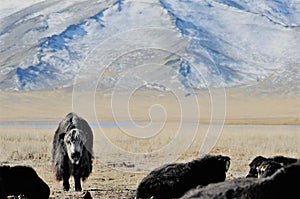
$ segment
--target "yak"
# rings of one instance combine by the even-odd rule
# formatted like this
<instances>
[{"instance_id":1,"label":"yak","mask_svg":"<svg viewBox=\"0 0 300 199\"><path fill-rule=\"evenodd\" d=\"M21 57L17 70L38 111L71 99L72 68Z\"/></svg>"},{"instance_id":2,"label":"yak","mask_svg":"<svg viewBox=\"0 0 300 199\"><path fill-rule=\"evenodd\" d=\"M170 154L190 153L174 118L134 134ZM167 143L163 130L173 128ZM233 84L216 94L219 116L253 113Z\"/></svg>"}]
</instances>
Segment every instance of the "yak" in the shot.
<instances>
[{"instance_id":1,"label":"yak","mask_svg":"<svg viewBox=\"0 0 300 199\"><path fill-rule=\"evenodd\" d=\"M141 199L149 198L162 199L177 198L183 195L187 191L200 185L206 185L210 183L214 183L224 181L226 177L226 172L228 171L230 163L230 158L227 156L216 155L218 156L210 155L205 155L204 157L197 159L187 163L175 163L164 165L152 171L142 180L138 186L136 193L136 198Z\"/></svg>"},{"instance_id":2,"label":"yak","mask_svg":"<svg viewBox=\"0 0 300 199\"><path fill-rule=\"evenodd\" d=\"M63 181L63 189L67 192L70 188L69 179L72 175L74 177L75 187L75 191L82 191L81 183L81 179L83 181L87 179L92 171L93 155L93 134L91 129L87 121L80 117L75 113L71 112L60 122L58 127L54 135L53 142L52 156L56 179L59 181Z\"/></svg>"},{"instance_id":3,"label":"yak","mask_svg":"<svg viewBox=\"0 0 300 199\"><path fill-rule=\"evenodd\" d=\"M36 172L32 167L26 166L9 166L0 166L0 199L5 199L9 196L18 196L22 195L27 198L32 199L48 199L50 194L50 189L48 185L38 176Z\"/></svg>"},{"instance_id":4,"label":"yak","mask_svg":"<svg viewBox=\"0 0 300 199\"><path fill-rule=\"evenodd\" d=\"M249 165L250 169L248 175L245 177L255 177L255 178L271 176L273 174L279 169L281 168L297 162L299 160L295 158L293 158L282 156L275 156L268 158L262 156L258 156L254 158Z\"/></svg>"},{"instance_id":5,"label":"yak","mask_svg":"<svg viewBox=\"0 0 300 199\"><path fill-rule=\"evenodd\" d=\"M208 198L221 199L233 199L231 198L239 199L237 198L246 199L261 199L270 198L274 199L291 198L295 198L299 195L300 173L300 164L295 163L279 169L272 175L268 177L264 178L238 178L214 184L211 184L205 187L198 187L187 192L181 199L203 198L204 199Z\"/></svg>"}]
</instances>

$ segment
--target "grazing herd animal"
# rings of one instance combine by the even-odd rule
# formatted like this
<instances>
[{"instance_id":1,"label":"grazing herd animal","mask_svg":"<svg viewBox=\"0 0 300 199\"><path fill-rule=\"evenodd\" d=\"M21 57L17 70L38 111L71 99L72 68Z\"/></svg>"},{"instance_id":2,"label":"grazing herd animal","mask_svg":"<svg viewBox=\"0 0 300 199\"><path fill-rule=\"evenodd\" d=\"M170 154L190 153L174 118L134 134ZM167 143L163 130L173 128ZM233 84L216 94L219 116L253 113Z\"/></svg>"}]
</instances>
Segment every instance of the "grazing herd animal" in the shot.
<instances>
[{"instance_id":1,"label":"grazing herd animal","mask_svg":"<svg viewBox=\"0 0 300 199\"><path fill-rule=\"evenodd\" d=\"M67 192L70 188L69 179L72 175L74 177L75 187L75 191L82 191L81 183L81 179L86 180L92 171L93 153L93 134L91 128L85 120L74 113L69 113L59 124L54 136L53 141L53 147L52 154L53 162L55 169L56 179L59 181L63 180L63 189Z\"/></svg>"},{"instance_id":2,"label":"grazing herd animal","mask_svg":"<svg viewBox=\"0 0 300 199\"><path fill-rule=\"evenodd\" d=\"M48 199L50 194L50 189L48 185L39 177L33 168L25 166L12 166L14 167L6 166L0 166L0 199L6 199L7 197L12 195L17 196L22 195L30 199Z\"/></svg>"},{"instance_id":3,"label":"grazing herd animal","mask_svg":"<svg viewBox=\"0 0 300 199\"><path fill-rule=\"evenodd\" d=\"M205 187L199 187L188 192L180 199L204 198L203 199L209 198L218 199L234 199L238 198L245 199L268 199L299 198L300 171L300 164L292 164L285 167L281 168L272 175L268 177L259 179L253 177L243 178L239 178L218 183L209 185Z\"/></svg>"},{"instance_id":4,"label":"grazing herd animal","mask_svg":"<svg viewBox=\"0 0 300 199\"><path fill-rule=\"evenodd\" d=\"M276 156L268 158L262 156L258 156L253 159L249 165L250 169L246 177L226 180L226 173L230 166L230 157L221 155L206 155L202 157L186 163L175 163L164 165L151 171L139 184L136 191L136 199L165 199L180 198L184 199L199 198L229 199L234 198L254 199L272 198L294 198L298 193L300 181L300 160L298 159L281 156ZM52 159L56 180L63 181L63 190L67 192L70 188L69 177L74 176L75 191L82 191L81 182L87 179L92 171L93 158L93 134L91 128L86 120L73 113L69 113L59 124L53 138ZM19 198L34 199L47 199L50 195L50 188L37 174L33 168L25 166L0 166L0 199L5 199L9 196L14 196ZM90 192L85 192L84 198L92 198Z\"/></svg>"},{"instance_id":5,"label":"grazing herd animal","mask_svg":"<svg viewBox=\"0 0 300 199\"><path fill-rule=\"evenodd\" d=\"M297 186L300 182L300 162L298 159L281 156L276 156L269 158L261 156L255 157L249 165L250 169L249 173L246 177L225 181L226 173L230 164L230 158L226 156L216 156L208 155L200 159L184 164L172 164L163 166L152 171L142 180L137 189L136 199L158 199L163 198L168 199L181 197L182 199L203 198L225 199L238 198L248 199L281 198L293 198L298 192ZM193 170L188 164L199 161L203 163L198 165L198 168ZM210 161L219 159L224 161ZM207 183L201 183L201 180L205 181ZM222 177L224 178L215 178L216 176ZM202 176L198 174L202 172ZM191 179L199 179L194 181Z\"/></svg>"},{"instance_id":6,"label":"grazing herd animal","mask_svg":"<svg viewBox=\"0 0 300 199\"><path fill-rule=\"evenodd\" d=\"M276 156L268 158L261 156L256 156L249 165L250 169L250 170L247 176L245 177L258 177L258 178L270 176L276 172L279 169L288 165L298 162L300 163L299 159L281 156Z\"/></svg>"},{"instance_id":7,"label":"grazing herd animal","mask_svg":"<svg viewBox=\"0 0 300 199\"><path fill-rule=\"evenodd\" d=\"M224 181L226 177L226 173L229 168L230 162L230 158L226 156L217 156L207 155L202 158L197 159L187 163L178 163L168 164L160 167L156 169L151 172L142 180L137 189L137 198L152 198L160 199L177 198L183 195L186 191L199 185L206 185L210 183L214 183Z\"/></svg>"}]
</instances>

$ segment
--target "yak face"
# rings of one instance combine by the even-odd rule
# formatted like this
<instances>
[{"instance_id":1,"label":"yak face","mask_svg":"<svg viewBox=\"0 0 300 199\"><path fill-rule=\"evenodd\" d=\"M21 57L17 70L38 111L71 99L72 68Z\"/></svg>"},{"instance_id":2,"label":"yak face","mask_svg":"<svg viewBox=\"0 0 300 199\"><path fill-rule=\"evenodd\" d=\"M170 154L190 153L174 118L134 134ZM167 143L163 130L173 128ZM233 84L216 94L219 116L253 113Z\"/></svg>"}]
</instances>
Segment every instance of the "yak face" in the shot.
<instances>
[{"instance_id":1,"label":"yak face","mask_svg":"<svg viewBox=\"0 0 300 199\"><path fill-rule=\"evenodd\" d=\"M79 164L80 158L81 158L84 145L86 142L86 138L83 133L84 132L79 132L82 130L76 129L71 129L71 130L67 132L64 138L64 142L66 146L68 156L70 160L73 164Z\"/></svg>"},{"instance_id":2,"label":"yak face","mask_svg":"<svg viewBox=\"0 0 300 199\"><path fill-rule=\"evenodd\" d=\"M262 156L258 156L254 158L250 164L249 163L250 170L247 176L246 176L247 178L252 177L257 178L258 176L257 168L265 161L267 161L267 158L266 158Z\"/></svg>"},{"instance_id":3,"label":"yak face","mask_svg":"<svg viewBox=\"0 0 300 199\"><path fill-rule=\"evenodd\" d=\"M226 170L224 171L227 172L229 170L231 162L230 161L230 157L226 156L218 155L219 156L215 156L217 157L217 160L220 164L221 162L222 167Z\"/></svg>"},{"instance_id":4,"label":"yak face","mask_svg":"<svg viewBox=\"0 0 300 199\"><path fill-rule=\"evenodd\" d=\"M281 164L274 161L266 161L262 163L257 169L258 176L256 177L260 178L264 178L272 175L278 170L283 167Z\"/></svg>"}]
</instances>

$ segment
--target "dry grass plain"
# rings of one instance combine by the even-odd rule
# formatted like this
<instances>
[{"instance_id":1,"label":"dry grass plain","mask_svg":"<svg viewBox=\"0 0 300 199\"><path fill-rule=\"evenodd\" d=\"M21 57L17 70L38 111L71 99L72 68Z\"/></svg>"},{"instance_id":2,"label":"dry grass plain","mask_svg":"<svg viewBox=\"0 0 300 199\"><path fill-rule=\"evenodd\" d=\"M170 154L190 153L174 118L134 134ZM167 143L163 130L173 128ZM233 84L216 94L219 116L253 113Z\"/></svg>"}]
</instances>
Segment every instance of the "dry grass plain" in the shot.
<instances>
[{"instance_id":1,"label":"dry grass plain","mask_svg":"<svg viewBox=\"0 0 300 199\"><path fill-rule=\"evenodd\" d=\"M95 115L89 115L85 105L90 100L85 93L80 93L75 97L82 102L82 107L74 107L71 92L61 91L56 91L36 93L1 93L0 138L0 160L1 164L32 166L51 188L51 198L79 198L80 194L73 191L63 192L61 183L55 181L51 164L51 158L52 138L59 121L69 112L73 110L82 115L91 123L95 135L94 146L95 158L93 172L87 181L83 183L83 189L89 191L94 198L130 198L141 179L155 166L172 160L179 162L188 161L198 157L200 149L207 137L206 142L212 143L210 153L227 155L231 157L232 163L227 178L233 178L247 175L248 169L248 164L251 159L258 155L270 156L275 155L284 155L294 157L300 157L299 96L270 96L258 97L233 91L226 91L226 110L223 116L222 111L212 114L209 94L202 94L196 98L201 111L200 117L193 118L188 113L192 111L195 98L169 95L163 95L156 93L133 93L127 103L130 110L130 117L135 121L141 122L136 127L129 122L125 112L120 111L120 106L113 114L110 95L100 92L94 94L93 106ZM183 145L187 143L187 147L183 149L176 145L165 151L161 150L165 146L174 144L173 140L179 138ZM115 104L122 104L127 95L121 95L115 98ZM164 111L152 109L148 112L152 104L159 104ZM131 153L134 157L136 153L143 153L145 158L137 156L142 159L129 158ZM108 145L117 146L119 150L111 151ZM218 129L218 134L206 133L212 129ZM114 123L116 119L122 123L118 126ZM106 143L102 142L104 138L110 141ZM217 99L216 103L224 104ZM98 126L99 121L103 126ZM179 107L187 109L183 111ZM224 115L225 121L221 120ZM214 120L214 124L209 123ZM182 134L183 130L187 134Z\"/></svg>"}]
</instances>

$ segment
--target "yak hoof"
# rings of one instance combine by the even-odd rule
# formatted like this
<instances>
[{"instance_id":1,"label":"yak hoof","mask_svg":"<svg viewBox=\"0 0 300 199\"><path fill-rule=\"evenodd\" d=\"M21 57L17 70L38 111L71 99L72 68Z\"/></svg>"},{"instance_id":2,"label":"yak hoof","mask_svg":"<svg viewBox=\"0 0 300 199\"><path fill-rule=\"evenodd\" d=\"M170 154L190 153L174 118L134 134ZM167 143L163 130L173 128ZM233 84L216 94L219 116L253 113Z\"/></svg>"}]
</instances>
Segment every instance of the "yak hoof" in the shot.
<instances>
[{"instance_id":1,"label":"yak hoof","mask_svg":"<svg viewBox=\"0 0 300 199\"><path fill-rule=\"evenodd\" d=\"M67 184L63 184L63 190L65 191L69 191L70 187L69 183Z\"/></svg>"}]
</instances>

